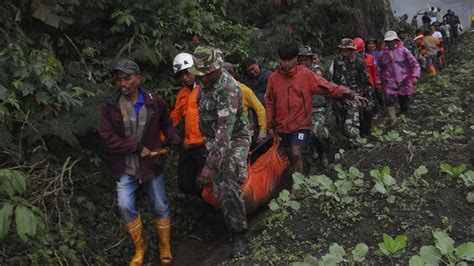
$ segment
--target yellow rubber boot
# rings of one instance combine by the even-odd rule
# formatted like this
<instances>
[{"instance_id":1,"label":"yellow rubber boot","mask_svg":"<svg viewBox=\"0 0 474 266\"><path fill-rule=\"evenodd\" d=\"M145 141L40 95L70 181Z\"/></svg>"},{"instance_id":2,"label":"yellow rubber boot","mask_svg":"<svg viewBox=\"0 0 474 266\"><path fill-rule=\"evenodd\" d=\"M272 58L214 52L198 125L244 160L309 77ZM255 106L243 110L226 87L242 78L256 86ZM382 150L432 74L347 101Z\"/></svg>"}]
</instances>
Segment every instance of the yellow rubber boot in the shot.
<instances>
[{"instance_id":1,"label":"yellow rubber boot","mask_svg":"<svg viewBox=\"0 0 474 266\"><path fill-rule=\"evenodd\" d=\"M130 261L130 265L138 266L139 265L143 265L145 255L147 248L143 235L143 229L142 220L140 215L138 215L138 217L133 221L125 225L130 236L135 249L135 252Z\"/></svg>"},{"instance_id":2,"label":"yellow rubber boot","mask_svg":"<svg viewBox=\"0 0 474 266\"><path fill-rule=\"evenodd\" d=\"M160 261L162 265L167 265L171 264L173 260L171 252L170 239L171 223L170 219L162 220L156 219L155 222L159 238L159 245Z\"/></svg>"}]
</instances>

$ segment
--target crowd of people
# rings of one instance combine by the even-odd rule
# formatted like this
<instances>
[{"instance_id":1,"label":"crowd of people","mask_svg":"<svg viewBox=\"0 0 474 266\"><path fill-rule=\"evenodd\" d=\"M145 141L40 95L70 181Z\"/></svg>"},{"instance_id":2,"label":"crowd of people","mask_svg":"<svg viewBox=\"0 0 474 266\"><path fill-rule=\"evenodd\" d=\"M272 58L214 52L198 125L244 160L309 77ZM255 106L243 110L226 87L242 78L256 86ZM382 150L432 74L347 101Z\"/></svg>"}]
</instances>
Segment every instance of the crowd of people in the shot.
<instances>
[{"instance_id":1,"label":"crowd of people","mask_svg":"<svg viewBox=\"0 0 474 266\"><path fill-rule=\"evenodd\" d=\"M266 69L253 57L242 59L238 68L226 61L222 52L214 46L198 46L193 53L179 53L173 60L173 71L183 85L177 94L175 106L170 113L162 97L141 87L140 67L134 61L127 59L119 60L113 71L118 90L103 103L100 115L100 136L111 157L119 210L135 249L130 265L142 265L147 248L143 235L143 221L135 206L138 188L142 186L150 202L159 239L160 264L171 264L173 260L170 244L171 219L163 180L165 175L160 151L164 141L178 154L177 180L179 188L183 193L200 197L203 186L212 186L227 228L232 237L232 249L235 255L245 252L249 249L246 237L247 221L242 189L247 177L247 160L250 148L270 139L280 138L280 144L289 160L289 171L303 173L303 151L312 150L312 156L324 168L330 163L327 154L330 135L327 115L334 115L337 126L347 138L347 147L357 150L360 137L370 137L372 121L385 114L389 115L387 126L393 126L397 120L397 101L402 114L408 115L410 108L410 98L413 94L422 68L439 67L444 64L444 51L450 46L445 43L446 30L440 36L433 34L442 28L436 21L424 24L417 32L424 31L422 36L408 37L405 30L385 32L380 48L377 39L343 38L337 48L339 52L328 69L321 65L321 58L309 45L283 44L278 48L279 66L273 71ZM449 25L454 18L454 13L448 13L443 21ZM178 135L176 127L184 121L182 138ZM457 31L452 30L448 36L457 39Z\"/></svg>"},{"instance_id":2,"label":"crowd of people","mask_svg":"<svg viewBox=\"0 0 474 266\"><path fill-rule=\"evenodd\" d=\"M419 24L418 15L413 16L410 26L403 28L399 34L404 34L403 40L405 47L409 48L412 53L417 59L422 67L432 75L436 75L437 71L442 70L445 65L446 59L446 53L457 40L459 36L463 31L463 27L458 16L449 8L445 15L440 8L431 7L431 9L422 13L421 21L421 25Z\"/></svg>"}]
</instances>

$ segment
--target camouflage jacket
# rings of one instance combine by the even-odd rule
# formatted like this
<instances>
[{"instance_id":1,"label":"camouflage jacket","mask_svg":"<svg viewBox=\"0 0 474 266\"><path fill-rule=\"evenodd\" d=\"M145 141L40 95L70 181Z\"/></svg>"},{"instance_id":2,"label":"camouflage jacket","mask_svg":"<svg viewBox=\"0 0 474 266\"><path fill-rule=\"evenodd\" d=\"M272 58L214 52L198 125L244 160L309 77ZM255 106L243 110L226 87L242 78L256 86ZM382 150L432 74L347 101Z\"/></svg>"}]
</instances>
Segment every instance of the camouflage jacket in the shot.
<instances>
[{"instance_id":1,"label":"camouflage jacket","mask_svg":"<svg viewBox=\"0 0 474 266\"><path fill-rule=\"evenodd\" d=\"M364 91L370 86L370 82L368 76L365 64L362 59L354 55L351 59L344 59L340 56L336 57L333 62L332 70L332 78L333 82L339 85L343 85L348 87L358 94Z\"/></svg>"},{"instance_id":2,"label":"camouflage jacket","mask_svg":"<svg viewBox=\"0 0 474 266\"><path fill-rule=\"evenodd\" d=\"M210 88L203 88L199 94L199 124L202 134L206 141L206 146L208 153L206 164L209 168L219 169L223 159L231 147L232 142L238 142L244 139L250 141L250 136L247 117L243 115L242 99L240 87L235 79L227 72L224 69L222 74L218 81Z\"/></svg>"},{"instance_id":3,"label":"camouflage jacket","mask_svg":"<svg viewBox=\"0 0 474 266\"><path fill-rule=\"evenodd\" d=\"M313 109L314 107L313 111L318 108L322 108L326 107L326 100L324 96L318 95L313 95ZM312 64L309 68L312 72L316 74L325 78L326 78L326 76L323 69L320 65L314 64Z\"/></svg>"}]
</instances>

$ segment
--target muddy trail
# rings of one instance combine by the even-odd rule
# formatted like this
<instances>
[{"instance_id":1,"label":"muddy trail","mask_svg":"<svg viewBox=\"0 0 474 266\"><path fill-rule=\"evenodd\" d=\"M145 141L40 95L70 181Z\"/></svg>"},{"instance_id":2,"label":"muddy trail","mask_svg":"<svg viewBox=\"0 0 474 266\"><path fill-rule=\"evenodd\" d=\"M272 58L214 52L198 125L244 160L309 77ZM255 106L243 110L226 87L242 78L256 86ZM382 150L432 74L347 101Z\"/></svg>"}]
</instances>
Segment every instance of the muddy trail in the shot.
<instances>
[{"instance_id":1,"label":"muddy trail","mask_svg":"<svg viewBox=\"0 0 474 266\"><path fill-rule=\"evenodd\" d=\"M418 91L412 101L412 108L408 116L400 118L394 127L385 126L383 118L376 121L372 140L359 149L339 151L347 146L342 136L332 127L333 136L331 149L332 167L322 171L309 155L306 161L312 175L325 174L333 180L338 179L334 166L338 164L348 173L350 167L355 167L364 175L362 185L350 192L353 202L346 204L322 196L317 199L307 191L301 191L293 198L301 204L300 210L271 211L263 207L259 214L249 218L249 237L251 241L251 252L239 258L230 258L231 252L224 232L217 242L204 243L190 236L176 239L174 252L177 265L250 264L260 263L283 264L302 260L308 255L319 257L327 253L330 245L335 242L349 250L362 241L370 248L365 262L378 264L393 263L407 264L411 256L418 254L421 246L434 244L432 232L437 229L445 230L457 245L474 240L474 205L466 200L466 195L473 190L465 185L459 177L455 177L441 171L440 166L443 162L453 166L465 164L467 169L473 170L474 141L473 137L474 123L473 113L474 49L474 32L464 35L458 46L449 53L449 66L435 78L424 78L418 86ZM386 195L371 192L374 183L369 171L389 167L399 189L393 192L393 203ZM394 259L378 254L378 243L383 242L383 233L393 236L404 234L408 238L406 250L399 258ZM415 184L409 181L419 166L425 166L428 171ZM286 183L281 188L288 188L290 176L285 176Z\"/></svg>"},{"instance_id":2,"label":"muddy trail","mask_svg":"<svg viewBox=\"0 0 474 266\"><path fill-rule=\"evenodd\" d=\"M202 213L210 211L198 198L187 196L179 192L175 174L177 158L169 158L166 167L167 174L166 186L172 211L172 246L175 265L260 264L285 264L303 260L308 254L318 258L327 253L331 244L336 243L345 248L347 255L357 243L364 242L369 248L365 261L370 264L407 263L411 256L418 253L422 245L434 245L432 230L445 229L457 245L474 240L474 205L466 200L466 195L474 189L465 185L461 178L439 171L442 162L454 166L465 164L467 170L472 170L474 163L473 117L474 57L474 33L466 33L449 55L448 67L438 76L421 81L412 101L412 108L408 116L400 118L393 128L385 127L383 119L376 121L372 139L357 150L347 150L347 144L336 128L332 127L331 166L322 171L309 155L307 161L312 176L324 174L334 181L338 179L338 171L349 173L349 167L355 167L363 174L362 181L347 194L353 199L348 204L326 195L316 196L315 192L302 189L291 199L300 203L301 209L282 208L272 212L264 205L257 214L250 217L248 235L251 245L250 253L233 259L222 219L218 214L210 221L218 239L210 242L200 240L200 225L203 220ZM118 214L113 183L107 176L106 169L101 169L101 174L84 180L75 190L71 206L80 223L69 230L71 242L82 238L84 242L67 244L87 246L81 256L84 261L94 264L126 265L133 251L131 243ZM157 234L154 228L147 201L139 196L138 207L143 217L147 242L150 246L146 259L146 265L156 265L158 260ZM378 245L382 240L384 233L393 236L403 234L409 238L404 252L397 259L379 255ZM388 194L373 193L374 179L370 174L371 170L379 169L388 166L396 184ZM411 182L415 169L423 165L429 170L415 182ZM280 189L289 189L291 177L285 175Z\"/></svg>"}]
</instances>

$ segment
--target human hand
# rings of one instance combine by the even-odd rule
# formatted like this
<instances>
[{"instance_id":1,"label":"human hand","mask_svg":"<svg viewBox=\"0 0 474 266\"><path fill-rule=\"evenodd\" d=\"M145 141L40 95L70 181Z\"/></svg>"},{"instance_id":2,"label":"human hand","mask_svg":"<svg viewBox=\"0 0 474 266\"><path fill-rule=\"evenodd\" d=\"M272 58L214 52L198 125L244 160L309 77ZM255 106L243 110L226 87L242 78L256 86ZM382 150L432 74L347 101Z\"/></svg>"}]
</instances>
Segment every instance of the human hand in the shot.
<instances>
[{"instance_id":1,"label":"human hand","mask_svg":"<svg viewBox=\"0 0 474 266\"><path fill-rule=\"evenodd\" d=\"M143 147L143 148L140 155L142 157L147 157L151 156L151 152L147 147Z\"/></svg>"},{"instance_id":2,"label":"human hand","mask_svg":"<svg viewBox=\"0 0 474 266\"><path fill-rule=\"evenodd\" d=\"M267 131L263 130L261 130L257 139L257 142L260 143L264 142L268 137Z\"/></svg>"},{"instance_id":3,"label":"human hand","mask_svg":"<svg viewBox=\"0 0 474 266\"><path fill-rule=\"evenodd\" d=\"M213 179L217 174L217 170L210 168L206 165L202 168L202 169L197 181L203 186L208 185L211 183L212 183Z\"/></svg>"},{"instance_id":4,"label":"human hand","mask_svg":"<svg viewBox=\"0 0 474 266\"><path fill-rule=\"evenodd\" d=\"M267 137L269 138L273 138L275 135L275 133L273 129L268 129L267 133Z\"/></svg>"}]
</instances>

